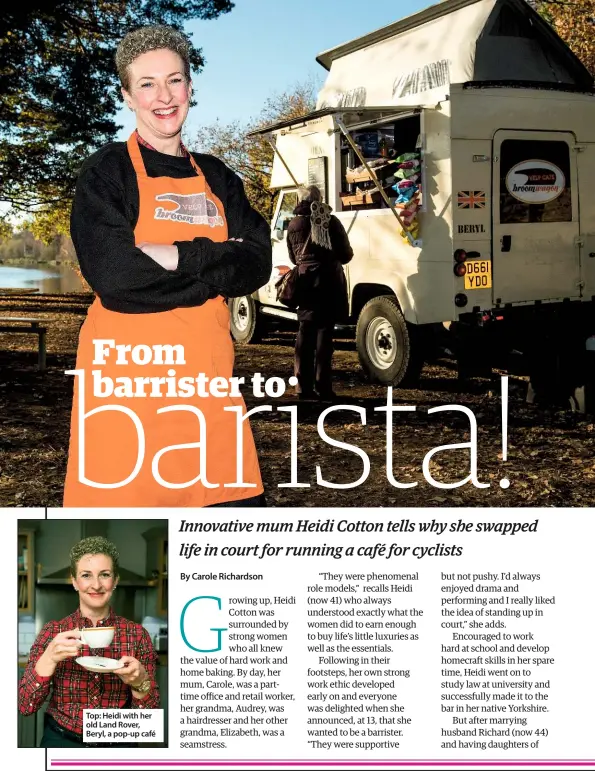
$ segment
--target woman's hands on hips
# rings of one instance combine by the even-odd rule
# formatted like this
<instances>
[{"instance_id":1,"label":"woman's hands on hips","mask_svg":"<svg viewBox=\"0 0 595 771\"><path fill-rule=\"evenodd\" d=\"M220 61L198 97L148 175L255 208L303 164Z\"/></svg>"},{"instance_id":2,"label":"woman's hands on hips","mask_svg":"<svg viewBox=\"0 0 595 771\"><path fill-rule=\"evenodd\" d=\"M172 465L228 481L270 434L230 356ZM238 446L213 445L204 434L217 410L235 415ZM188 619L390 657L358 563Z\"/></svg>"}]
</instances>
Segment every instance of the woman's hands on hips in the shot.
<instances>
[{"instance_id":1,"label":"woman's hands on hips","mask_svg":"<svg viewBox=\"0 0 595 771\"><path fill-rule=\"evenodd\" d=\"M162 267L167 270L172 271L176 270L178 266L179 255L177 246L160 244L145 242L139 242L136 246Z\"/></svg>"},{"instance_id":2,"label":"woman's hands on hips","mask_svg":"<svg viewBox=\"0 0 595 771\"><path fill-rule=\"evenodd\" d=\"M123 656L120 660L122 664L120 668L112 671L126 684L133 688L140 686L147 677L147 672L143 664L132 656Z\"/></svg>"},{"instance_id":3,"label":"woman's hands on hips","mask_svg":"<svg viewBox=\"0 0 595 771\"><path fill-rule=\"evenodd\" d=\"M80 655L80 649L83 644L81 640L81 631L76 629L61 632L53 638L42 655L38 660L35 666L37 674L47 677L52 676L58 663L67 659Z\"/></svg>"}]
</instances>

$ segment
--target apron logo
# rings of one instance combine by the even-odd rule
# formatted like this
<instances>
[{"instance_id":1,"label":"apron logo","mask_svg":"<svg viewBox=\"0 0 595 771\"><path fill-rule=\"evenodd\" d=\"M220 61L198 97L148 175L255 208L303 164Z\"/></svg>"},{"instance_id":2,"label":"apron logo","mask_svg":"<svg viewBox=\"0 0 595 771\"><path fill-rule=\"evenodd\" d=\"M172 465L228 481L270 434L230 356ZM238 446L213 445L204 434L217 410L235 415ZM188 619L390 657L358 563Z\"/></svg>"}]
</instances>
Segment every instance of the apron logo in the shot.
<instances>
[{"instance_id":1,"label":"apron logo","mask_svg":"<svg viewBox=\"0 0 595 771\"><path fill-rule=\"evenodd\" d=\"M170 220L178 222L183 222L193 225L208 225L212 227L225 225L223 219L220 215L214 202L207 198L205 193L187 195L172 193L167 193L156 196L156 201L166 201L176 204L177 209L165 209L161 207L156 207L154 216L155 220Z\"/></svg>"}]
</instances>

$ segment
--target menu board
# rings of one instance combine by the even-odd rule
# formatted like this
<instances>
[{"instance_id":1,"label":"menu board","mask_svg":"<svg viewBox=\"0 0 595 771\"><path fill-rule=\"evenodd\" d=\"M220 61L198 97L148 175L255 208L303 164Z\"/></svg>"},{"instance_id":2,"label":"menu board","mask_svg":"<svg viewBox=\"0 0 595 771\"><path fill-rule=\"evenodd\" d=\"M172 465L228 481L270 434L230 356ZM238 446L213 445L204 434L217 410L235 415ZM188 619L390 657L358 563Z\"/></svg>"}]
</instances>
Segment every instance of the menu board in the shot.
<instances>
[{"instance_id":1,"label":"menu board","mask_svg":"<svg viewBox=\"0 0 595 771\"><path fill-rule=\"evenodd\" d=\"M316 185L319 189L321 193L321 197L324 202L328 204L327 195L327 156L320 156L322 157L310 158L308 160L308 186Z\"/></svg>"}]
</instances>

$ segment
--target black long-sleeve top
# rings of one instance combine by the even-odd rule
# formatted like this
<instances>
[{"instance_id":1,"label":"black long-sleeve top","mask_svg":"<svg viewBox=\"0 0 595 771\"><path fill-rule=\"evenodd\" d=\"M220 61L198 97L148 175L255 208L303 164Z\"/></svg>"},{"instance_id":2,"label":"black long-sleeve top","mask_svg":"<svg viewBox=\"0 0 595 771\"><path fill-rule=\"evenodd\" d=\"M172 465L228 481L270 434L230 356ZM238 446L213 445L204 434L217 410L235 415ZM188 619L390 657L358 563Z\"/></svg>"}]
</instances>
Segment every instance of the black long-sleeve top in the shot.
<instances>
[{"instance_id":1,"label":"black long-sleeve top","mask_svg":"<svg viewBox=\"0 0 595 771\"><path fill-rule=\"evenodd\" d=\"M135 246L134 230L139 214L139 195L135 172L124 142L106 144L83 163L77 183L71 218L71 234L83 276L109 310L126 313L149 313L199 305L216 296L235 297L250 294L268 281L273 263L269 225L250 205L239 177L214 156L196 153L192 154L214 194L224 206L229 238L242 238L241 242L228 240L219 244L203 236L190 241L175 241L180 255L176 271L167 271ZM148 177L186 178L196 174L188 158L171 156L140 146Z\"/></svg>"}]
</instances>

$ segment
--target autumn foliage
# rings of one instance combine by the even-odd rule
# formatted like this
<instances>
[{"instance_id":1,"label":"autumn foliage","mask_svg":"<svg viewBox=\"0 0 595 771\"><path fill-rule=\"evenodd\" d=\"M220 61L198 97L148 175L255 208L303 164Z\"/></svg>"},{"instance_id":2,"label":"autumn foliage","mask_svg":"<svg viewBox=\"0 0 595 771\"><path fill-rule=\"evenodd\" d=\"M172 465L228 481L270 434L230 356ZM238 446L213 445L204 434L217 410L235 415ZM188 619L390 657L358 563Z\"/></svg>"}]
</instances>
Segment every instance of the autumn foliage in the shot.
<instances>
[{"instance_id":1,"label":"autumn foliage","mask_svg":"<svg viewBox=\"0 0 595 771\"><path fill-rule=\"evenodd\" d=\"M294 85L291 89L271 97L267 100L259 115L246 122L236 121L226 124L218 122L202 127L189 143L193 150L212 154L220 158L242 178L247 196L252 206L270 222L274 212L278 192L269 187L274 154L274 150L264 136L247 136L252 132L280 121L293 119L306 114L314 109L318 84L312 80Z\"/></svg>"},{"instance_id":2,"label":"autumn foliage","mask_svg":"<svg viewBox=\"0 0 595 771\"><path fill-rule=\"evenodd\" d=\"M566 2L554 0L546 2L537 2L533 4L541 15L550 23L558 34L587 68L594 77L595 75L595 0L570 0Z\"/></svg>"}]
</instances>

